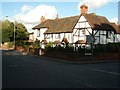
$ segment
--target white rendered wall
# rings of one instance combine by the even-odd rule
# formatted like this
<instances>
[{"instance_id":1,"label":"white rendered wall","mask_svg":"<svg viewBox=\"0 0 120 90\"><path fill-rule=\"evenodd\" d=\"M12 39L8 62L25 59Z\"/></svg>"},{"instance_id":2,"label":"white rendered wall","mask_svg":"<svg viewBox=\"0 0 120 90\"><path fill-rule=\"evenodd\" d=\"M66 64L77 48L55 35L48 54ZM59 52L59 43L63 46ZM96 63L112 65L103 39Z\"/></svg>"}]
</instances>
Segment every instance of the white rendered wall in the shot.
<instances>
[{"instance_id":1,"label":"white rendered wall","mask_svg":"<svg viewBox=\"0 0 120 90\"><path fill-rule=\"evenodd\" d=\"M36 41L37 37L37 29L33 30L34 32L34 41Z\"/></svg>"},{"instance_id":2,"label":"white rendered wall","mask_svg":"<svg viewBox=\"0 0 120 90\"><path fill-rule=\"evenodd\" d=\"M46 32L47 28L41 28L40 31L40 41L44 40L44 33Z\"/></svg>"},{"instance_id":3,"label":"white rendered wall","mask_svg":"<svg viewBox=\"0 0 120 90\"><path fill-rule=\"evenodd\" d=\"M34 40L36 40L36 39L41 41L44 40L44 32L48 29L46 28L41 28L40 31L40 35L38 37L38 30L36 30L38 29L34 30Z\"/></svg>"},{"instance_id":4,"label":"white rendered wall","mask_svg":"<svg viewBox=\"0 0 120 90\"><path fill-rule=\"evenodd\" d=\"M34 34L30 34L29 36L29 40L35 41L34 40Z\"/></svg>"}]
</instances>

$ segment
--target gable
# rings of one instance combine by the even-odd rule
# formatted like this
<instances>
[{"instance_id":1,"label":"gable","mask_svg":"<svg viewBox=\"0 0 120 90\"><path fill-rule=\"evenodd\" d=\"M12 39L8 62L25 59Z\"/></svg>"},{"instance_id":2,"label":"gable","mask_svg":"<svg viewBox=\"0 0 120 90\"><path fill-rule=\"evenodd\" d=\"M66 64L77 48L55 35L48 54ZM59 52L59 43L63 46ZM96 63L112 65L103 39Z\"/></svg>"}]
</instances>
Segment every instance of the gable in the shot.
<instances>
[{"instance_id":1,"label":"gable","mask_svg":"<svg viewBox=\"0 0 120 90\"><path fill-rule=\"evenodd\" d=\"M88 22L84 16L80 16L80 17L74 28L75 29L79 29L79 30L87 28L90 28L91 27Z\"/></svg>"}]
</instances>

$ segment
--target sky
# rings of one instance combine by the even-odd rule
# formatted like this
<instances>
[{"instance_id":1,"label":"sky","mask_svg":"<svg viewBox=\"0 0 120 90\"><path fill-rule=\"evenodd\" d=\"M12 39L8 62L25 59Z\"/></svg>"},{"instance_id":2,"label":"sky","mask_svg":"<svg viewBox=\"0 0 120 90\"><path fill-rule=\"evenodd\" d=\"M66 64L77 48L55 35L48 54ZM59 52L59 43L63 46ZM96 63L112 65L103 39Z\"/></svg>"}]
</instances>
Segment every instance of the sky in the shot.
<instances>
[{"instance_id":1,"label":"sky","mask_svg":"<svg viewBox=\"0 0 120 90\"><path fill-rule=\"evenodd\" d=\"M114 2L109 0L87 0L67 1L68 0L60 1L52 1L52 2L44 0L45 1L40 2L36 1L37 2L32 1L28 2L27 1L23 1L15 0L17 1L11 0L12 1L7 0L5 1L3 0L0 4L1 5L2 5L1 11L2 13L0 15L0 20L8 19L12 21L16 21L24 24L26 27L28 31L28 32L32 32L32 27L40 23L40 18L41 16L45 16L46 19L55 19L58 14L59 19L60 18L62 18L72 16L80 15L80 11L79 9L80 5L85 4L88 6L88 13L96 13L96 14L101 16L105 16L109 21L114 22L116 23L118 20L118 2L114 0ZM8 16L7 18L5 17Z\"/></svg>"}]
</instances>

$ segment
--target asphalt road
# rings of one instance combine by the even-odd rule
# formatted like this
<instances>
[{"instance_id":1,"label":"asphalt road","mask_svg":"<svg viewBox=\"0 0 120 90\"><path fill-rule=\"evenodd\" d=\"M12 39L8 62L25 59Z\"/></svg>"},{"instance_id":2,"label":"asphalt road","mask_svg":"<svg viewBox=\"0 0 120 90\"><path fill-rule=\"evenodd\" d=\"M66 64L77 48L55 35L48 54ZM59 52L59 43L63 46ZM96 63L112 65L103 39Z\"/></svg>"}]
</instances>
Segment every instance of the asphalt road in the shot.
<instances>
[{"instance_id":1,"label":"asphalt road","mask_svg":"<svg viewBox=\"0 0 120 90\"><path fill-rule=\"evenodd\" d=\"M3 74L2 83L3 87L1 88L120 88L119 86L120 84L120 78L119 66L120 62L99 63L95 64L73 64L55 61L51 60L53 59L37 56L33 56L23 55L14 51L3 51L2 58L2 69L3 71L2 76Z\"/></svg>"}]
</instances>

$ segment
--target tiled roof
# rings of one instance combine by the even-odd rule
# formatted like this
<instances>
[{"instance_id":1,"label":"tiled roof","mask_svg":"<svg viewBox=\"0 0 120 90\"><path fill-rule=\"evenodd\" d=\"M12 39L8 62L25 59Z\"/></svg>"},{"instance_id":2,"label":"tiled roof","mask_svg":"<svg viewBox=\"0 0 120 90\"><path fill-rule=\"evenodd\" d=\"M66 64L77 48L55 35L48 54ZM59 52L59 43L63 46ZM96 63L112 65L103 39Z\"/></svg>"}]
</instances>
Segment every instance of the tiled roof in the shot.
<instances>
[{"instance_id":1,"label":"tiled roof","mask_svg":"<svg viewBox=\"0 0 120 90\"><path fill-rule=\"evenodd\" d=\"M114 30L112 31L116 30L112 27L114 26L111 26L109 21L108 21L106 17L102 16L94 15L96 14L92 13L90 14L84 14L83 16L86 18L93 30L111 30L109 31Z\"/></svg>"},{"instance_id":2,"label":"tiled roof","mask_svg":"<svg viewBox=\"0 0 120 90\"><path fill-rule=\"evenodd\" d=\"M73 32L73 29L78 21L81 15L76 16L68 17L64 18L51 20L49 19L34 27L33 28L33 29L48 28L48 29L45 33L45 34L54 33L64 33ZM118 32L118 30L116 31L115 27L112 25L110 23L106 18L107 17L95 15L96 14L92 13L90 14L82 14L86 19L90 25L93 30L106 30Z\"/></svg>"},{"instance_id":3,"label":"tiled roof","mask_svg":"<svg viewBox=\"0 0 120 90\"><path fill-rule=\"evenodd\" d=\"M51 33L60 33L64 32L62 33L67 32L72 32L74 27L78 20L80 16L75 16L71 17L68 17L55 20L57 19L53 20L51 20L49 19L42 23L32 28L35 29L45 28L45 27L49 29L44 33L48 33L46 34Z\"/></svg>"},{"instance_id":4,"label":"tiled roof","mask_svg":"<svg viewBox=\"0 0 120 90\"><path fill-rule=\"evenodd\" d=\"M110 23L115 29L117 34L120 34L120 25L118 25L114 23Z\"/></svg>"}]
</instances>

